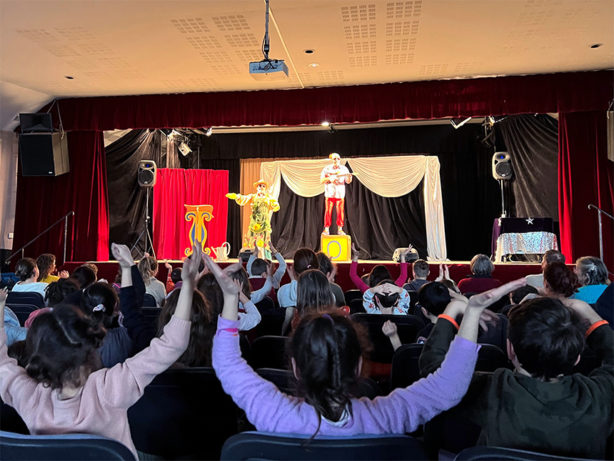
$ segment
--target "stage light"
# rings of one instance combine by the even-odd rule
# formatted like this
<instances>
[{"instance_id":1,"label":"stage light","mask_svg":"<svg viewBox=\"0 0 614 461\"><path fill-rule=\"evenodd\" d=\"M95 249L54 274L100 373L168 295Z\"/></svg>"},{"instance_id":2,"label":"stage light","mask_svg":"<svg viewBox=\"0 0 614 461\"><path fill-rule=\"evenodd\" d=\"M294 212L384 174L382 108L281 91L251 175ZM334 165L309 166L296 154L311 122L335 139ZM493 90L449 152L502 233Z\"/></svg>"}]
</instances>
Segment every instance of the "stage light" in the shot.
<instances>
[{"instance_id":1,"label":"stage light","mask_svg":"<svg viewBox=\"0 0 614 461\"><path fill-rule=\"evenodd\" d=\"M206 136L209 137L213 134L213 128L211 127L207 129L205 133Z\"/></svg>"},{"instance_id":2,"label":"stage light","mask_svg":"<svg viewBox=\"0 0 614 461\"><path fill-rule=\"evenodd\" d=\"M167 135L167 139L172 140L181 136L181 133L180 133L174 129Z\"/></svg>"},{"instance_id":3,"label":"stage light","mask_svg":"<svg viewBox=\"0 0 614 461\"><path fill-rule=\"evenodd\" d=\"M191 149L185 141L182 141L178 147L179 152L185 157L193 151Z\"/></svg>"},{"instance_id":4,"label":"stage light","mask_svg":"<svg viewBox=\"0 0 614 461\"><path fill-rule=\"evenodd\" d=\"M321 122L321 126L325 127L329 127L330 126L330 122L326 121L322 121L324 122Z\"/></svg>"},{"instance_id":5,"label":"stage light","mask_svg":"<svg viewBox=\"0 0 614 461\"><path fill-rule=\"evenodd\" d=\"M468 117L463 119L461 118L452 118L450 121L455 130L459 128L471 120L472 117Z\"/></svg>"}]
</instances>

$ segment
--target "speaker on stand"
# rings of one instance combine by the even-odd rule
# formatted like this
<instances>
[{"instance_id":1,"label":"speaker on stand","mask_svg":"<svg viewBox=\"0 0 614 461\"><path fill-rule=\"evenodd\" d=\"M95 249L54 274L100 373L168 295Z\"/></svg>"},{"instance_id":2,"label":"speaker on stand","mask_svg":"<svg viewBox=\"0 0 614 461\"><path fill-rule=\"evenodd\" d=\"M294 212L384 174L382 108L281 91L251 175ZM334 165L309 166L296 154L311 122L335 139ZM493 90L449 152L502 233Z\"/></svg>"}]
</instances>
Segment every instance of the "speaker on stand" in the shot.
<instances>
[{"instance_id":1,"label":"speaker on stand","mask_svg":"<svg viewBox=\"0 0 614 461\"><path fill-rule=\"evenodd\" d=\"M508 152L495 152L492 158L492 174L494 179L499 181L501 193L501 206L502 210L501 217L507 217L507 213L505 207L504 185L504 181L508 181L512 179L513 173L511 158Z\"/></svg>"},{"instance_id":2,"label":"speaker on stand","mask_svg":"<svg viewBox=\"0 0 614 461\"><path fill-rule=\"evenodd\" d=\"M146 193L145 224L143 229L130 249L131 253L144 237L143 255L147 253L155 257L155 252L152 237L149 228L151 222L151 218L149 210L150 191L156 183L157 175L157 167L155 162L151 160L141 160L138 166L137 179L139 186L144 187Z\"/></svg>"}]
</instances>

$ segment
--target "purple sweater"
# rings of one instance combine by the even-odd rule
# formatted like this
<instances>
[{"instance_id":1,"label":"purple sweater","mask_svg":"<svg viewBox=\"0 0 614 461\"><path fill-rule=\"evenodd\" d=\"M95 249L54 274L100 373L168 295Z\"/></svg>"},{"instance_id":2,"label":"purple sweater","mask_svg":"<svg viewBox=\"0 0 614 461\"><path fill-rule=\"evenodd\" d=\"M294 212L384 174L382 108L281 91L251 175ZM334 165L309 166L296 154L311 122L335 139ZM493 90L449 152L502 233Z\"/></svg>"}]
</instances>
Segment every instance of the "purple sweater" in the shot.
<instances>
[{"instance_id":1,"label":"purple sweater","mask_svg":"<svg viewBox=\"0 0 614 461\"><path fill-rule=\"evenodd\" d=\"M352 416L342 424L336 424L323 419L318 435L349 436L360 434L401 434L413 431L436 415L458 404L468 389L477 359L478 345L458 336L452 343L448 353L440 369L406 388L395 390L387 396L374 399L363 398L351 400ZM313 407L300 398L287 395L279 391L274 384L260 377L245 361L239 353L238 321L230 321L220 316L212 354L213 366L224 389L245 412L250 422L260 431L311 435L315 433L318 425L318 416Z\"/></svg>"},{"instance_id":2,"label":"purple sweater","mask_svg":"<svg viewBox=\"0 0 614 461\"><path fill-rule=\"evenodd\" d=\"M107 437L119 441L131 450L138 460L137 453L131 438L127 415L127 409L131 406L143 395L144 389L156 376L164 371L180 357L188 345L191 322L173 316L165 327L163 337L154 339L149 346L136 355L113 367L99 370L91 374L78 394L71 398L63 400L58 399L58 391L44 386L28 376L24 368L17 365L16 361L7 355L6 334L4 329L0 328L0 396L5 403L15 408L32 434L90 433Z\"/></svg>"}]
</instances>

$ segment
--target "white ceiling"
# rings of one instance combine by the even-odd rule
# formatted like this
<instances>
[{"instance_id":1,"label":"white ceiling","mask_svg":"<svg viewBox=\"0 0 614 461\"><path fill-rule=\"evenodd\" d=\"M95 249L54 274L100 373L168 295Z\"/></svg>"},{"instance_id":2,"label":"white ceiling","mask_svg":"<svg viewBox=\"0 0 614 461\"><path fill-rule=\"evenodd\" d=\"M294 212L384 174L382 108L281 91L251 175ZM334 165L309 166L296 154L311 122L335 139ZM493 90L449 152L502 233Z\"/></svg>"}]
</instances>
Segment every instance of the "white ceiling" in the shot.
<instances>
[{"instance_id":1,"label":"white ceiling","mask_svg":"<svg viewBox=\"0 0 614 461\"><path fill-rule=\"evenodd\" d=\"M271 58L284 59L289 67L289 77L283 80L255 81L248 73L248 62L262 59L261 43L264 32L264 0L137 0L0 0L0 128L8 128L17 112L34 110L55 97L169 93L300 88L440 79L607 69L614 67L614 0L271 0Z\"/></svg>"}]
</instances>

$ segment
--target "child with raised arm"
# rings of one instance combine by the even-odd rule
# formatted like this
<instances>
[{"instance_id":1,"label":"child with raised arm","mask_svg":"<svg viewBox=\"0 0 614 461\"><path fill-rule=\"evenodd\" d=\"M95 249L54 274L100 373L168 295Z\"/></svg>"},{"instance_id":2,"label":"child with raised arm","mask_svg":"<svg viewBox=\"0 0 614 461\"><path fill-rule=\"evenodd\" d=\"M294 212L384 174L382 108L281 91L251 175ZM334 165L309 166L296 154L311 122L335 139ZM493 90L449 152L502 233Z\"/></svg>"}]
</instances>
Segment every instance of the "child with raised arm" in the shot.
<instances>
[{"instance_id":1,"label":"child with raised arm","mask_svg":"<svg viewBox=\"0 0 614 461\"><path fill-rule=\"evenodd\" d=\"M90 433L115 439L127 446L138 459L136 450L131 438L126 411L143 395L144 389L154 378L178 359L187 347L190 329L190 305L201 255L200 242L195 242L193 258L185 261L182 274L183 283L175 315L167 325L161 338L154 339L149 346L138 354L111 368L101 368L96 351L106 333L101 323L92 320L76 307L67 305L57 307L50 313L42 314L34 320L27 337L28 360L25 369L17 365L16 361L8 357L3 319L0 315L0 396L4 402L16 409L32 434ZM129 253L128 248L120 244L120 251Z\"/></svg>"},{"instance_id":2,"label":"child with raised arm","mask_svg":"<svg viewBox=\"0 0 614 461\"><path fill-rule=\"evenodd\" d=\"M399 434L410 432L439 413L457 404L465 393L476 362L478 347L476 343L480 313L493 299L480 299L469 303L457 337L440 369L409 387L393 391L390 395L373 400L353 397L349 390L360 374L362 359L360 336L351 320L335 313L315 313L302 319L296 329L290 343L292 363L302 397L289 396L279 391L275 385L256 374L240 355L237 325L238 289L214 262L205 255L206 261L224 291L224 303L213 348L213 366L224 389L246 413L248 418L257 430L312 435Z\"/></svg>"},{"instance_id":3,"label":"child with raised arm","mask_svg":"<svg viewBox=\"0 0 614 461\"><path fill-rule=\"evenodd\" d=\"M454 411L456 417L463 417L482 428L478 444L522 449L572 457L603 459L607 439L614 429L614 335L608 324L588 304L577 300L542 297L525 301L509 311L507 352L515 370L499 369L492 373L476 374L463 401ZM425 376L440 366L456 330L456 317L467 311L463 303L449 304L428 338L420 359L421 374ZM584 347L585 340L603 363L587 376L572 372Z\"/></svg>"}]
</instances>

